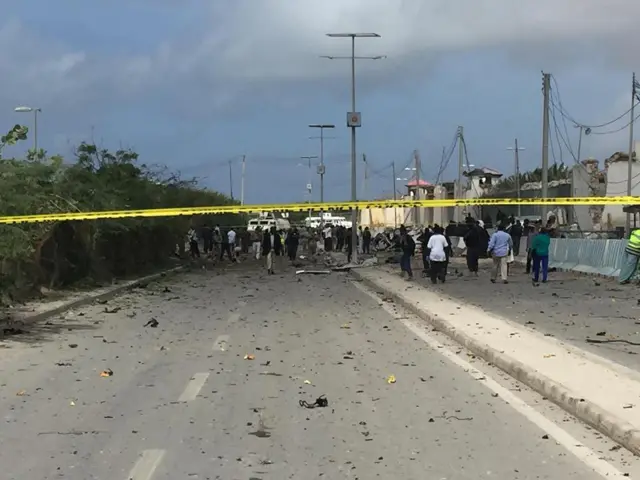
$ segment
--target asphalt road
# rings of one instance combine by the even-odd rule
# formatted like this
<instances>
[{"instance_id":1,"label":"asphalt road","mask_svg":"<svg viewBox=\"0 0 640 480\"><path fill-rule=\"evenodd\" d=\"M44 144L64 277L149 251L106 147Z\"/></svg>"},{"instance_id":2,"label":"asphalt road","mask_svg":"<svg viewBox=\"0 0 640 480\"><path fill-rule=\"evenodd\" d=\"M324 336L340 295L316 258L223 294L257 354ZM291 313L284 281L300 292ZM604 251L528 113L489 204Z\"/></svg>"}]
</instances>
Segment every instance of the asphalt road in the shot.
<instances>
[{"instance_id":1,"label":"asphalt road","mask_svg":"<svg viewBox=\"0 0 640 480\"><path fill-rule=\"evenodd\" d=\"M271 277L247 264L225 272L197 271L154 284L106 303L71 312L5 342L0 350L0 406L3 415L0 430L0 479L23 480L65 479L69 480L288 479L537 479L592 480L602 478L478 380L409 331L374 300L341 274L296 277L292 269ZM329 403L326 408L306 409L299 405L300 399L311 402L324 393ZM143 326L154 318L158 327ZM387 376L395 375L396 383L388 383Z\"/></svg>"}]
</instances>

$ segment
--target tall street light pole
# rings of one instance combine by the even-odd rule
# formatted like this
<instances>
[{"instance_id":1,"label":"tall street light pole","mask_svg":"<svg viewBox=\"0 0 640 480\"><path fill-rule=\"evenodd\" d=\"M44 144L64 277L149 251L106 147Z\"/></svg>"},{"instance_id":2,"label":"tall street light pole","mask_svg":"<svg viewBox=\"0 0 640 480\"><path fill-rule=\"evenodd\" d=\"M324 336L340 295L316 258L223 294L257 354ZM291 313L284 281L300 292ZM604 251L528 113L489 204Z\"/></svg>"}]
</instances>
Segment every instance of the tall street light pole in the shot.
<instances>
[{"instance_id":1,"label":"tall street light pole","mask_svg":"<svg viewBox=\"0 0 640 480\"><path fill-rule=\"evenodd\" d=\"M519 152L526 149L518 146L518 138L515 139L514 147L508 147L507 150L514 152L515 178L515 186L517 197L518 202L517 209L517 214L520 219L521 216L521 206L520 202L521 198L520 172L519 159Z\"/></svg>"},{"instance_id":2,"label":"tall street light pole","mask_svg":"<svg viewBox=\"0 0 640 480\"><path fill-rule=\"evenodd\" d=\"M29 113L34 112L34 149L37 156L38 148L38 113L42 111L40 108L36 108L27 106L19 106L14 109L15 112L24 113Z\"/></svg>"},{"instance_id":3,"label":"tall street light pole","mask_svg":"<svg viewBox=\"0 0 640 480\"><path fill-rule=\"evenodd\" d=\"M351 111L347 113L347 126L351 128L351 199L353 202L357 201L357 178L356 143L356 128L361 127L361 116L360 112L356 112L356 95L355 72L355 60L362 59L378 60L386 57L383 56L356 57L355 52L355 38L378 38L381 36L376 33L330 33L326 35L333 38L351 38L351 56L346 57L326 56L322 58L335 59L347 59L351 60ZM356 263L358 250L357 241L357 208L352 208L352 233L351 237L352 253L352 260Z\"/></svg>"}]
</instances>

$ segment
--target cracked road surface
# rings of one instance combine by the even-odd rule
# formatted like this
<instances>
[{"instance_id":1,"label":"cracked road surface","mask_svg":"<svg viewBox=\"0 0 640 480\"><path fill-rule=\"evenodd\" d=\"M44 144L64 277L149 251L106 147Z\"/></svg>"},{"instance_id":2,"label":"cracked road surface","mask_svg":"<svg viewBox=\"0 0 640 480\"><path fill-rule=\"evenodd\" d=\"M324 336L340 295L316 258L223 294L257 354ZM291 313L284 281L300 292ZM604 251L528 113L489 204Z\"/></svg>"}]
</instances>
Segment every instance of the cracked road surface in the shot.
<instances>
[{"instance_id":1,"label":"cracked road surface","mask_svg":"<svg viewBox=\"0 0 640 480\"><path fill-rule=\"evenodd\" d=\"M249 264L221 275L207 271L187 273L109 301L70 312L4 342L0 354L2 425L0 429L2 479L23 480L64 479L70 480L285 479L536 479L591 480L603 478L496 394L407 329L376 300L339 274L296 277L292 270L270 277ZM299 405L300 400L311 402L324 393L329 403L325 408L306 409Z\"/></svg>"}]
</instances>

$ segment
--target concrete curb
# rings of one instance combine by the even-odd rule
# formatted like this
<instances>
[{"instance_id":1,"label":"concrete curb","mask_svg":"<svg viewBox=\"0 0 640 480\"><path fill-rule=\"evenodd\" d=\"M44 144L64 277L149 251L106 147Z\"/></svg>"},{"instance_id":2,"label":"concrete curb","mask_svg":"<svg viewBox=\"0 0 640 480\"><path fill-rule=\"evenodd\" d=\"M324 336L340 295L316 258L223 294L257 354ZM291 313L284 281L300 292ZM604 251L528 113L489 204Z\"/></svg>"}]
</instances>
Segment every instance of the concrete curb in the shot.
<instances>
[{"instance_id":1,"label":"concrete curb","mask_svg":"<svg viewBox=\"0 0 640 480\"><path fill-rule=\"evenodd\" d=\"M101 301L108 300L137 287L142 284L152 282L180 272L186 269L186 266L179 266L174 268L126 282L108 288L98 293L87 292L87 295L71 300L51 309L30 315L26 314L16 319L19 323L26 324L37 323L56 315L78 307L90 304L96 301ZM0 340L3 336L0 332Z\"/></svg>"},{"instance_id":2,"label":"concrete curb","mask_svg":"<svg viewBox=\"0 0 640 480\"><path fill-rule=\"evenodd\" d=\"M613 440L617 442L636 455L640 455L640 430L624 420L606 411L588 399L581 398L560 384L510 356L483 343L464 333L459 331L444 319L433 315L372 280L363 277L357 270L353 269L351 275L366 285L378 291L382 291L393 298L396 302L481 358L499 368L509 375L531 388L577 418L588 424Z\"/></svg>"}]
</instances>

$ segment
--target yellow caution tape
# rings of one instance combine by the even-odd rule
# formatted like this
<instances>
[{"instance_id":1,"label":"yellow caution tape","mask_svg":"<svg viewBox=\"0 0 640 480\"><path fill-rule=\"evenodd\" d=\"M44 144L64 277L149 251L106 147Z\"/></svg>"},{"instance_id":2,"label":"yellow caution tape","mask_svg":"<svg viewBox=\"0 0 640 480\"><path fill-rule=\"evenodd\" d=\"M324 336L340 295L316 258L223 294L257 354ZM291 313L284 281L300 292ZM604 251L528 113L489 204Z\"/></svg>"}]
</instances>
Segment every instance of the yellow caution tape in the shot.
<instances>
[{"instance_id":1,"label":"yellow caution tape","mask_svg":"<svg viewBox=\"0 0 640 480\"><path fill-rule=\"evenodd\" d=\"M501 205L552 205L556 206L587 205L621 205L640 204L640 197L628 197L582 197L514 199L510 198L497 199L489 198L462 199L412 200L383 200L348 202L332 202L303 204L299 203L293 204L233 205L227 206L193 207L135 210L54 213L50 214L4 216L0 218L0 224L7 224L70 221L126 218L144 218L227 214L274 212L341 211L354 209L435 207L478 206Z\"/></svg>"}]
</instances>

